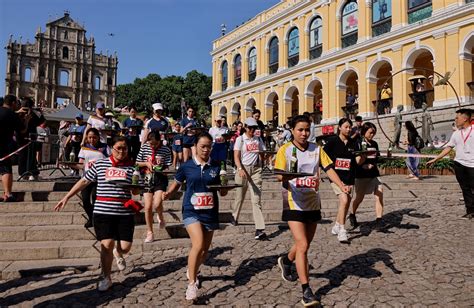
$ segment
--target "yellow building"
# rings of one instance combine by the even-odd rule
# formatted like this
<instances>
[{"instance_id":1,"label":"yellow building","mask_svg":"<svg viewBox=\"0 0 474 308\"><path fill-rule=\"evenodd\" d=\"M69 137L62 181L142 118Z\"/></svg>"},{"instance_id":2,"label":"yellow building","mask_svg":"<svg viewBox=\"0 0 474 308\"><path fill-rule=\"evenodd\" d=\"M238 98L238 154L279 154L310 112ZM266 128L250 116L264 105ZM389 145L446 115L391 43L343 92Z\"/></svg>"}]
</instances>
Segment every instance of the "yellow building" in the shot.
<instances>
[{"instance_id":1,"label":"yellow building","mask_svg":"<svg viewBox=\"0 0 474 308\"><path fill-rule=\"evenodd\" d=\"M448 86L434 86L440 77L436 74L453 73L449 80L456 90L462 103L472 101L474 58L474 5L473 0L299 0L283 0L277 4L213 42L212 58L213 72L212 115L226 115L229 122L249 116L253 108L261 109L263 121L276 120L280 126L292 115L321 110L322 123L333 123L343 115L348 93L358 96L358 113L364 117L374 116L376 109L375 102L383 83L387 82L392 91L392 112L401 103L407 111L414 108L413 92L424 91L429 106L451 106L458 103L454 91ZM424 84L422 89L415 88L417 82ZM409 77L424 75L427 79Z\"/></svg>"}]
</instances>

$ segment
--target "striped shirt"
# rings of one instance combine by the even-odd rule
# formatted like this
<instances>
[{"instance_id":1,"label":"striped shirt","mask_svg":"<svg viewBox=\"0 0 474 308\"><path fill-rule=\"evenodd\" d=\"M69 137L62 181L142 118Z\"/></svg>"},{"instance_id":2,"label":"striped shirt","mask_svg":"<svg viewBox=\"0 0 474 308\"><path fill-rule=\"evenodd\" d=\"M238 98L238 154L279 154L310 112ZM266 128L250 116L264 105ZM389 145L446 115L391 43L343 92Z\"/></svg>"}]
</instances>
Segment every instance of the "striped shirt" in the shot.
<instances>
[{"instance_id":1,"label":"striped shirt","mask_svg":"<svg viewBox=\"0 0 474 308\"><path fill-rule=\"evenodd\" d=\"M163 167L167 167L171 165L172 163L172 156L171 152L169 148L165 146L161 146L160 148L156 150L156 155L154 163L152 160L153 152L153 151L148 141L146 143L142 145L138 154L136 162L145 162L149 161L153 163L153 165L157 165L156 159L161 160L161 164Z\"/></svg>"},{"instance_id":2,"label":"striped shirt","mask_svg":"<svg viewBox=\"0 0 474 308\"><path fill-rule=\"evenodd\" d=\"M84 178L89 181L93 182L97 182L97 199L105 198L120 199L122 200L106 200L108 201L96 200L94 207L94 214L119 215L134 215L134 211L125 208L123 204L131 198L131 194L130 189L123 188L117 185L113 180L124 182L131 184L134 166L127 166L113 167L110 158L105 158L95 162L87 172L85 173Z\"/></svg>"}]
</instances>

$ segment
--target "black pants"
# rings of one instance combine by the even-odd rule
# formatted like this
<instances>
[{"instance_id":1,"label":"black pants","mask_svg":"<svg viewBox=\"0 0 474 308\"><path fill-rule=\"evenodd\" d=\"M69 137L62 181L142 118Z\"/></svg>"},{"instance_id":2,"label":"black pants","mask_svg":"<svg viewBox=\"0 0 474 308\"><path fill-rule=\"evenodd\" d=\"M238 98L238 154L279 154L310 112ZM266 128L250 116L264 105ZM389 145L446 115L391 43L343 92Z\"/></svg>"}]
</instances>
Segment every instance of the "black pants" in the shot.
<instances>
[{"instance_id":1,"label":"black pants","mask_svg":"<svg viewBox=\"0 0 474 308\"><path fill-rule=\"evenodd\" d=\"M84 209L87 215L89 220L91 220L93 215L94 204L96 200L96 194L97 184L96 182L92 182L85 188L81 192L83 204Z\"/></svg>"},{"instance_id":2,"label":"black pants","mask_svg":"<svg viewBox=\"0 0 474 308\"><path fill-rule=\"evenodd\" d=\"M133 136L135 137L129 137L129 154L132 159L133 160L135 161L138 155L141 145L141 144L140 140L138 136Z\"/></svg>"},{"instance_id":3,"label":"black pants","mask_svg":"<svg viewBox=\"0 0 474 308\"><path fill-rule=\"evenodd\" d=\"M454 162L454 169L457 180L460 186L462 191L467 213L474 213L474 168L467 167L457 162Z\"/></svg>"},{"instance_id":4,"label":"black pants","mask_svg":"<svg viewBox=\"0 0 474 308\"><path fill-rule=\"evenodd\" d=\"M29 146L24 149L18 153L18 172L20 176L28 172L32 175L36 176L40 174L39 173L36 158L36 153L37 143L36 141L32 141ZM26 144L24 143L19 146Z\"/></svg>"}]
</instances>

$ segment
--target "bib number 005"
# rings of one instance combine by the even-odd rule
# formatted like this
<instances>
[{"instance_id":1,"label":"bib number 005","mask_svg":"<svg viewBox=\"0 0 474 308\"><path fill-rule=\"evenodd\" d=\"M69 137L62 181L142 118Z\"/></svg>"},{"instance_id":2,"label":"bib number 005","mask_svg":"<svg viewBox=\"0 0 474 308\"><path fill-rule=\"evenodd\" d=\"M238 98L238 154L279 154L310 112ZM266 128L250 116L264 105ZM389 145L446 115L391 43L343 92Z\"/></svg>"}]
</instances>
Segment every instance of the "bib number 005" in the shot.
<instances>
[{"instance_id":1,"label":"bib number 005","mask_svg":"<svg viewBox=\"0 0 474 308\"><path fill-rule=\"evenodd\" d=\"M319 179L315 177L307 177L305 178L296 178L296 187L299 188L307 188L318 189L319 183Z\"/></svg>"}]
</instances>

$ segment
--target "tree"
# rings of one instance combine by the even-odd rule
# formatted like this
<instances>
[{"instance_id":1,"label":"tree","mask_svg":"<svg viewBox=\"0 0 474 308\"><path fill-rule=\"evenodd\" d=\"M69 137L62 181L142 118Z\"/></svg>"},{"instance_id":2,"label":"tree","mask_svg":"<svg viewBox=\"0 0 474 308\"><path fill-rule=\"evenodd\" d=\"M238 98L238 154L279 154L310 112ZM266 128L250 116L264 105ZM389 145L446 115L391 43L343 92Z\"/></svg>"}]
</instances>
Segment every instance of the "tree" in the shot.
<instances>
[{"instance_id":1,"label":"tree","mask_svg":"<svg viewBox=\"0 0 474 308\"><path fill-rule=\"evenodd\" d=\"M212 78L194 70L187 73L186 77L176 76L167 76L163 78L157 74L150 74L144 78L136 78L133 83L118 85L116 95L117 106L124 106L135 105L139 111L146 111L151 112L151 105L156 102L160 101L163 105L167 114L175 118L181 118L181 109L180 104L182 97L186 101L187 105L195 108L197 112L197 116L202 119L208 118L210 113L210 107L211 103L209 97L212 91Z\"/></svg>"}]
</instances>

